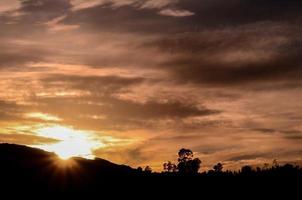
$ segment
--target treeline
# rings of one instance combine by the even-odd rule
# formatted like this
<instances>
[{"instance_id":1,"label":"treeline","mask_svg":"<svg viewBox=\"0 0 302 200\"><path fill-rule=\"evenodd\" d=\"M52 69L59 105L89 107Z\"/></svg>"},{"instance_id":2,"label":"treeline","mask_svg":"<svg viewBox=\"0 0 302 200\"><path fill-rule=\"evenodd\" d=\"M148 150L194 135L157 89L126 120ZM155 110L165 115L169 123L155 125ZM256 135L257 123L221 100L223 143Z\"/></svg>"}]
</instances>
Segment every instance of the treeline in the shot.
<instances>
[{"instance_id":1,"label":"treeline","mask_svg":"<svg viewBox=\"0 0 302 200\"><path fill-rule=\"evenodd\" d=\"M163 163L163 171L159 174L170 175L178 175L201 176L221 176L225 177L240 176L276 176L274 177L281 176L302 176L302 170L301 166L297 165L289 164L282 164L284 165L279 164L277 160L273 160L271 164L264 163L262 167L258 166L257 167L247 166L249 165L244 166L239 170L235 171L229 170L224 170L224 165L220 162L215 165L210 170L201 173L199 172L201 167L202 161L198 158L194 158L193 150L183 148L178 151L178 163L174 163L170 161ZM152 173L152 169L148 166L143 170L140 166L138 169L139 172Z\"/></svg>"}]
</instances>

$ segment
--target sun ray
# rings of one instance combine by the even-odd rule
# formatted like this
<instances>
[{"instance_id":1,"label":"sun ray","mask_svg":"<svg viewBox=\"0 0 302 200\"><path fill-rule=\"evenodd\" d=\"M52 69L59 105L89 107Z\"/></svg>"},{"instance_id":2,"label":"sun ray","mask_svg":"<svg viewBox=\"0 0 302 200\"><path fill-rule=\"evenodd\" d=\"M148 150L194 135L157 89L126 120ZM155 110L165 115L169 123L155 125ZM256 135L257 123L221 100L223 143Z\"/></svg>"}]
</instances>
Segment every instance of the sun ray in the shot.
<instances>
[{"instance_id":1,"label":"sun ray","mask_svg":"<svg viewBox=\"0 0 302 200\"><path fill-rule=\"evenodd\" d=\"M57 125L56 126L46 127L38 129L36 132L38 136L46 137L55 139L59 141L58 143L43 145L39 145L38 147L43 149L49 151L56 153L60 158L66 160L72 157L81 157L91 159L95 158L92 152L92 150L104 146L100 141L94 140L91 133L87 131L81 131L72 129L74 128Z\"/></svg>"}]
</instances>

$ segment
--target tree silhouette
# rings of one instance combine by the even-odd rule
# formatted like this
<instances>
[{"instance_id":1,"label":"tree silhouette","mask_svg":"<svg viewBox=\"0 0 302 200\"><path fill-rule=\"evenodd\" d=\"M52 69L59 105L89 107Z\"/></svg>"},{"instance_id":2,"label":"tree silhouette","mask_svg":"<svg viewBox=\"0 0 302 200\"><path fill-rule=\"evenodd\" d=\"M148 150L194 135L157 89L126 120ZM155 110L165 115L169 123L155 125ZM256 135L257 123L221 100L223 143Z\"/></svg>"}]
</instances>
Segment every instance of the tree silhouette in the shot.
<instances>
[{"instance_id":1,"label":"tree silhouette","mask_svg":"<svg viewBox=\"0 0 302 200\"><path fill-rule=\"evenodd\" d=\"M192 150L183 148L179 150L178 155L179 156L178 161L178 166L177 166L179 173L186 174L191 174L198 173L199 170L201 166L201 162L200 159L197 158L193 159L194 156Z\"/></svg>"},{"instance_id":2,"label":"tree silhouette","mask_svg":"<svg viewBox=\"0 0 302 200\"><path fill-rule=\"evenodd\" d=\"M241 169L241 173L247 175L251 174L253 171L252 167L250 166L243 166Z\"/></svg>"},{"instance_id":3,"label":"tree silhouette","mask_svg":"<svg viewBox=\"0 0 302 200\"><path fill-rule=\"evenodd\" d=\"M196 158L192 160L191 163L191 173L198 173L199 170L201 166L201 160L198 158Z\"/></svg>"},{"instance_id":4,"label":"tree silhouette","mask_svg":"<svg viewBox=\"0 0 302 200\"><path fill-rule=\"evenodd\" d=\"M146 166L144 171L147 173L152 173L152 168L150 166Z\"/></svg>"},{"instance_id":5,"label":"tree silhouette","mask_svg":"<svg viewBox=\"0 0 302 200\"><path fill-rule=\"evenodd\" d=\"M142 167L138 167L137 170L139 172L143 172L143 171Z\"/></svg>"},{"instance_id":6,"label":"tree silhouette","mask_svg":"<svg viewBox=\"0 0 302 200\"><path fill-rule=\"evenodd\" d=\"M213 168L216 173L221 173L223 169L223 164L219 163L215 165L214 166Z\"/></svg>"},{"instance_id":7,"label":"tree silhouette","mask_svg":"<svg viewBox=\"0 0 302 200\"><path fill-rule=\"evenodd\" d=\"M164 171L167 172L177 172L177 170L178 170L176 165L170 161L168 161L168 162L163 164Z\"/></svg>"},{"instance_id":8,"label":"tree silhouette","mask_svg":"<svg viewBox=\"0 0 302 200\"><path fill-rule=\"evenodd\" d=\"M178 155L179 156L178 161L181 162L186 162L192 160L194 156L192 151L189 149L188 149L183 148L179 150Z\"/></svg>"}]
</instances>

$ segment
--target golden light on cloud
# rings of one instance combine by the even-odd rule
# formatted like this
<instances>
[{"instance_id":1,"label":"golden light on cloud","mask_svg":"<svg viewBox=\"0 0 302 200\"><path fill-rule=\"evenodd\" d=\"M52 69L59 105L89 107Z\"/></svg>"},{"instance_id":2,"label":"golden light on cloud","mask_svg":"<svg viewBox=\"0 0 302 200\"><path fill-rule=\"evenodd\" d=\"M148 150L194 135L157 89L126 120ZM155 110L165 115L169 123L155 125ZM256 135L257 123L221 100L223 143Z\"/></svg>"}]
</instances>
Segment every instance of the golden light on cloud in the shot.
<instances>
[{"instance_id":1,"label":"golden light on cloud","mask_svg":"<svg viewBox=\"0 0 302 200\"><path fill-rule=\"evenodd\" d=\"M27 118L38 119L46 121L61 121L62 119L56 116L55 116L48 114L36 112L32 113L29 113L25 114L26 119Z\"/></svg>"},{"instance_id":2,"label":"golden light on cloud","mask_svg":"<svg viewBox=\"0 0 302 200\"><path fill-rule=\"evenodd\" d=\"M56 139L60 142L52 144L40 145L38 147L48 151L56 153L61 159L68 159L72 157L81 157L91 159L95 158L92 153L93 149L99 148L105 146L99 141L97 141L92 138L92 134L88 132L84 131L75 130L70 127L66 127L58 125L53 126L41 128L36 130L37 135L39 136Z\"/></svg>"}]
</instances>

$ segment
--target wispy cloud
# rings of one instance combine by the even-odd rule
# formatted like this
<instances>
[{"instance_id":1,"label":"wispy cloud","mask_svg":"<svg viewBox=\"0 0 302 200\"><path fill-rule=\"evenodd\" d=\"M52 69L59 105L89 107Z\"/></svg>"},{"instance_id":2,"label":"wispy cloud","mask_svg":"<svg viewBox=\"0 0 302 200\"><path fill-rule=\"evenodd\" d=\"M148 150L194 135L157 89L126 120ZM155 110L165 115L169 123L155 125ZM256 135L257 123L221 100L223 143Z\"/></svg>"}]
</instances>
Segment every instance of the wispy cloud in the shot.
<instances>
[{"instance_id":1,"label":"wispy cloud","mask_svg":"<svg viewBox=\"0 0 302 200\"><path fill-rule=\"evenodd\" d=\"M1 0L0 5L0 17L3 13L7 12L12 11L14 11L20 8L20 1L18 0Z\"/></svg>"},{"instance_id":2,"label":"wispy cloud","mask_svg":"<svg viewBox=\"0 0 302 200\"><path fill-rule=\"evenodd\" d=\"M186 17L194 15L194 13L190 11L186 10L169 9L168 9L163 9L165 10L161 10L159 13L162 15L170 16L175 17Z\"/></svg>"},{"instance_id":3,"label":"wispy cloud","mask_svg":"<svg viewBox=\"0 0 302 200\"><path fill-rule=\"evenodd\" d=\"M38 119L46 121L50 121L57 122L63 120L58 117L43 113L28 113L26 114L25 115L26 118Z\"/></svg>"}]
</instances>

